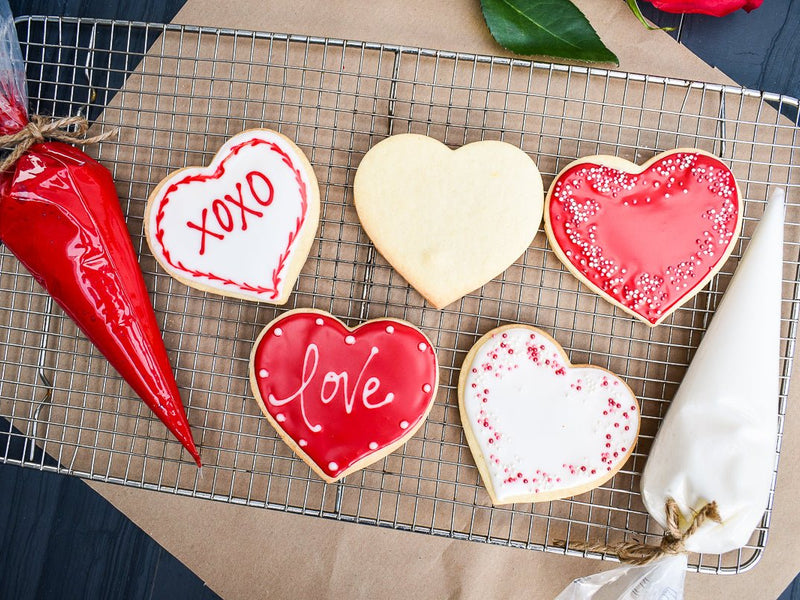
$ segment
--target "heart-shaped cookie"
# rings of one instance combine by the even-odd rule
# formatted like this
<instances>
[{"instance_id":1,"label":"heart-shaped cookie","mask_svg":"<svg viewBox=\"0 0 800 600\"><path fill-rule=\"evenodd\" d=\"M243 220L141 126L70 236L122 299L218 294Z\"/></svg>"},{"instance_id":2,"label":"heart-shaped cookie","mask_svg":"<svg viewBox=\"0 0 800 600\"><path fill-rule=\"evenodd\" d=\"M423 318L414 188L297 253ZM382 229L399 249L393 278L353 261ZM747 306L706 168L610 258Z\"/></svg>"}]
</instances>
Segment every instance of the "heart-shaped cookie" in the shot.
<instances>
[{"instance_id":1,"label":"heart-shaped cookie","mask_svg":"<svg viewBox=\"0 0 800 600\"><path fill-rule=\"evenodd\" d=\"M525 325L508 325L494 330L483 336L469 352L462 367L459 380L459 406L466 437L484 483L494 504L547 501L583 493L606 482L621 468L633 450L638 434L640 414L637 400L628 386L618 377L605 369L583 365L571 365L561 346L541 330Z\"/></svg>"},{"instance_id":2,"label":"heart-shaped cookie","mask_svg":"<svg viewBox=\"0 0 800 600\"><path fill-rule=\"evenodd\" d=\"M435 351L426 336L407 322L391 319L380 319L369 321L352 330L327 313L314 310L293 310L271 322L258 337L251 355L250 380L254 394L262 411L286 443L325 481L332 482L374 462L403 445L423 423L432 406L438 383L438 365Z\"/></svg>"},{"instance_id":3,"label":"heart-shaped cookie","mask_svg":"<svg viewBox=\"0 0 800 600\"><path fill-rule=\"evenodd\" d=\"M640 167L623 159L609 156L593 156L571 163L553 181L545 201L545 227L552 248L572 273L601 296L651 326L658 324L702 289L723 265L730 254L740 231L742 211L739 191L731 171L716 157L700 150L680 149L658 155Z\"/></svg>"},{"instance_id":4,"label":"heart-shaped cookie","mask_svg":"<svg viewBox=\"0 0 800 600\"><path fill-rule=\"evenodd\" d=\"M173 277L192 287L225 295L275 304L285 304L312 244L319 220L319 189L312 167L299 148L285 136L271 130L256 129L245 131L231 138L218 152L208 167L190 167L174 172L160 182L149 198L145 216L145 230L148 243L155 258Z\"/></svg>"},{"instance_id":5,"label":"heart-shaped cookie","mask_svg":"<svg viewBox=\"0 0 800 600\"><path fill-rule=\"evenodd\" d=\"M395 269L435 307L442 308L483 285L503 271L525 252L537 232L542 217L543 189L539 171L529 156L517 147L498 141L475 142L453 150L436 140L422 135L402 134L387 138L369 150L359 165L354 184L355 205L362 225L377 249Z\"/></svg>"}]
</instances>

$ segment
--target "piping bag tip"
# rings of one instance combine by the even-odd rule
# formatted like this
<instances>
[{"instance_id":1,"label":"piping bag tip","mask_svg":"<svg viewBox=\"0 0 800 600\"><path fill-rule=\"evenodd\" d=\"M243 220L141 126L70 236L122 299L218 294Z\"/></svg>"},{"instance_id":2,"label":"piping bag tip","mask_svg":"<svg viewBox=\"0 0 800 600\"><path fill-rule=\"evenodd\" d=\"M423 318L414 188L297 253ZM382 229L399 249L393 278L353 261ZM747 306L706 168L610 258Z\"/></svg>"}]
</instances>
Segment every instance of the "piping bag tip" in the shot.
<instances>
[{"instance_id":1,"label":"piping bag tip","mask_svg":"<svg viewBox=\"0 0 800 600\"><path fill-rule=\"evenodd\" d=\"M186 439L179 439L184 447L190 454L199 469L202 467L200 456L193 439L191 436Z\"/></svg>"},{"instance_id":2,"label":"piping bag tip","mask_svg":"<svg viewBox=\"0 0 800 600\"><path fill-rule=\"evenodd\" d=\"M781 209L784 209L786 193L785 189L783 187L779 187L771 187L768 199L768 204L777 204L781 206Z\"/></svg>"}]
</instances>

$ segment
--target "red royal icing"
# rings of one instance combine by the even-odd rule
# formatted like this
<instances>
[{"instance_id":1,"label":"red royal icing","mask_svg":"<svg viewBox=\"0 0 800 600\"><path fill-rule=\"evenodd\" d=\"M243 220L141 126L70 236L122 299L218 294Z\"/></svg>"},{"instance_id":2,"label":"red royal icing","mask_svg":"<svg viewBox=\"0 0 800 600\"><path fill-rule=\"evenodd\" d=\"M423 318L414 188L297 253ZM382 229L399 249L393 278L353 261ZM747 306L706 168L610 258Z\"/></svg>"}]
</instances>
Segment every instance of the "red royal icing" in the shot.
<instances>
[{"instance_id":1,"label":"red royal icing","mask_svg":"<svg viewBox=\"0 0 800 600\"><path fill-rule=\"evenodd\" d=\"M438 379L438 369L436 355L427 338L415 328L401 321L385 319L368 322L351 331L331 315L313 311L292 311L270 324L261 335L253 354L252 372L262 404L281 433L289 437L328 478L335 479L348 469L408 435L424 418L432 404Z\"/></svg>"},{"instance_id":2,"label":"red royal icing","mask_svg":"<svg viewBox=\"0 0 800 600\"><path fill-rule=\"evenodd\" d=\"M308 207L307 188L301 171L293 162L290 155L275 142L263 139L253 138L234 146L220 162L214 172L188 175L170 184L157 206L155 238L167 263L176 269L196 278L212 281L235 287L244 292L267 295L272 300L280 295L281 274L287 263L292 246L299 235L306 221ZM165 211L174 193L182 186L197 185L218 180L225 174L227 163L236 159L240 151L247 147L262 147L279 155L283 164L290 169L296 182L300 211L293 230L288 232L286 245L278 258L277 265L272 271L269 286L257 282L237 281L223 274L194 268L186 264L183 259L173 256L173 249L168 248L164 242L165 231L162 226ZM211 203L199 210L196 219L187 221L185 226L198 233L198 246L193 250L198 256L206 253L208 240L224 242L225 234L237 229L247 230L247 220L269 218L268 208L274 199L274 187L268 174L250 170L245 179L219 198L213 198ZM180 253L186 253L187 249L181 248ZM202 191L198 191L199 197L203 196Z\"/></svg>"},{"instance_id":3,"label":"red royal icing","mask_svg":"<svg viewBox=\"0 0 800 600\"><path fill-rule=\"evenodd\" d=\"M647 322L655 325L705 284L708 278L721 263L736 239L739 225L740 202L734 177L727 167L715 157L695 152L673 152L664 154L641 173L633 174L590 162L582 162L566 169L554 182L549 195L547 208L551 243L558 245L573 268L583 275L599 293L619 303Z\"/></svg>"}]
</instances>

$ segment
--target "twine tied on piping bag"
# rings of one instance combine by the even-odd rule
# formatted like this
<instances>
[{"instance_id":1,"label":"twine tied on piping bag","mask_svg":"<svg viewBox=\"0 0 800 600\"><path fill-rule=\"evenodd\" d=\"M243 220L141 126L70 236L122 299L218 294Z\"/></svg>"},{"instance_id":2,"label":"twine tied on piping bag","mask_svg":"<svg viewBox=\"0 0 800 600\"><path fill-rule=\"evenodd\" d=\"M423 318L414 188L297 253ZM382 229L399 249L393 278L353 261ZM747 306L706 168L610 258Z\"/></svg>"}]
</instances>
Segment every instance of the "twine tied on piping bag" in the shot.
<instances>
[{"instance_id":1,"label":"twine tied on piping bag","mask_svg":"<svg viewBox=\"0 0 800 600\"><path fill-rule=\"evenodd\" d=\"M612 553L617 555L620 561L639 566L648 564L663 556L678 554L685 552L685 541L694 534L707 519L721 524L716 502L709 502L693 515L688 527L684 532L680 530L680 511L676 501L669 497L665 505L666 519L666 531L659 546L644 544L637 542L622 542L614 544L595 543L579 541L568 543L562 540L557 540L556 545L575 550L604 553Z\"/></svg>"},{"instance_id":2,"label":"twine tied on piping bag","mask_svg":"<svg viewBox=\"0 0 800 600\"><path fill-rule=\"evenodd\" d=\"M0 163L0 172L4 172L15 164L27 150L34 145L49 140L54 140L72 144L84 145L95 144L115 136L119 131L118 127L98 135L90 137L85 137L89 127L87 119L81 116L75 116L60 118L34 115L24 128L12 134L0 136L0 147L10 149L11 153ZM75 130L69 130L71 126L76 126Z\"/></svg>"}]
</instances>

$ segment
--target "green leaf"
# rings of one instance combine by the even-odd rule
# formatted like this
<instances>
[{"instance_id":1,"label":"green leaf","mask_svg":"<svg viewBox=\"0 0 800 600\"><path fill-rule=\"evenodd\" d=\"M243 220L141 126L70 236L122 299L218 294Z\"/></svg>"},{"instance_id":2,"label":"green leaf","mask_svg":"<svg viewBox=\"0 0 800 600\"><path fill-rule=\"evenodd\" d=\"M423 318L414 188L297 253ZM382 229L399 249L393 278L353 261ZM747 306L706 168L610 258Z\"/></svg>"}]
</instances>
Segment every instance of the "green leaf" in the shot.
<instances>
[{"instance_id":1,"label":"green leaf","mask_svg":"<svg viewBox=\"0 0 800 600\"><path fill-rule=\"evenodd\" d=\"M482 13L492 35L503 47L517 54L532 55L541 55L594 62L611 62L618 65L618 57L606 47L581 11L570 0L481 0Z\"/></svg>"},{"instance_id":2,"label":"green leaf","mask_svg":"<svg viewBox=\"0 0 800 600\"><path fill-rule=\"evenodd\" d=\"M672 31L676 28L672 27L656 27L649 24L644 17L638 5L637 0L626 0L629 7L634 14L641 23L649 30L655 30Z\"/></svg>"}]
</instances>

